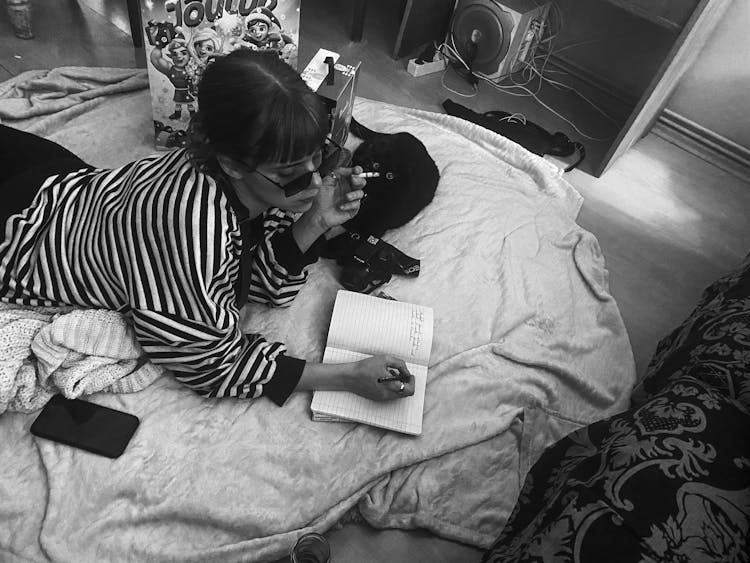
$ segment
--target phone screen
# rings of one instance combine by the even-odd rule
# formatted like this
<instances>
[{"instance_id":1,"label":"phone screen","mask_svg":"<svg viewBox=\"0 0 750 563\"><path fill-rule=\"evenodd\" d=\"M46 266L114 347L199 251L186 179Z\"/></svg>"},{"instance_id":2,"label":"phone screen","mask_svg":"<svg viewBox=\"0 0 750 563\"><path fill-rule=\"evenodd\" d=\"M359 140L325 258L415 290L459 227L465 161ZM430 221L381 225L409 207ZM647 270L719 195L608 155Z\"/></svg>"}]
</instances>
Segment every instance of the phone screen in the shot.
<instances>
[{"instance_id":1,"label":"phone screen","mask_svg":"<svg viewBox=\"0 0 750 563\"><path fill-rule=\"evenodd\" d=\"M50 399L32 425L30 430L33 435L111 458L117 458L122 454L139 425L139 419L134 415L78 399L68 399L58 394Z\"/></svg>"}]
</instances>

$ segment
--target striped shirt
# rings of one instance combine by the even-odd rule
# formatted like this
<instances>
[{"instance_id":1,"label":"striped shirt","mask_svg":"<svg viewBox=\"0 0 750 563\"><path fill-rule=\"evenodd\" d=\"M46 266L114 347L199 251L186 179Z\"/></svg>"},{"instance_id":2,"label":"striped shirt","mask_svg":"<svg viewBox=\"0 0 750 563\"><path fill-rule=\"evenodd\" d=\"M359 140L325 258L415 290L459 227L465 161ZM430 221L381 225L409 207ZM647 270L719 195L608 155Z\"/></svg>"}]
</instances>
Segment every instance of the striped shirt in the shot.
<instances>
[{"instance_id":1,"label":"striped shirt","mask_svg":"<svg viewBox=\"0 0 750 563\"><path fill-rule=\"evenodd\" d=\"M8 218L0 255L0 300L7 303L48 306L67 305L115 310L131 318L138 341L152 361L172 371L178 380L206 397L256 398L264 394L281 406L298 382L305 362L286 356L283 344L241 332L236 289L239 277L243 243L238 215L220 183L191 164L184 149L160 155L146 158L112 170L88 169L51 176L45 180L30 207ZM317 257L302 254L291 235L292 216L274 207L252 222L249 300L281 307L292 301L308 277L304 267Z\"/></svg>"}]
</instances>

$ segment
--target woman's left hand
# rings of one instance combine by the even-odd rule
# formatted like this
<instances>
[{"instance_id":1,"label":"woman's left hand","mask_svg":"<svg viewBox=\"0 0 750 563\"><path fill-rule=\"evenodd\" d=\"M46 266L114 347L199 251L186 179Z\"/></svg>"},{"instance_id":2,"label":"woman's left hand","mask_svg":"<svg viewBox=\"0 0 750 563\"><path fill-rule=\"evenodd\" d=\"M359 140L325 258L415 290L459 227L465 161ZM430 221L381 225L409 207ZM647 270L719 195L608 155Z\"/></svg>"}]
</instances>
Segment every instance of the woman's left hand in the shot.
<instances>
[{"instance_id":1,"label":"woman's left hand","mask_svg":"<svg viewBox=\"0 0 750 563\"><path fill-rule=\"evenodd\" d=\"M318 195L311 209L305 213L313 216L325 231L342 224L354 217L359 210L361 201L365 194L363 190L366 185L366 179L358 177L363 171L361 167L357 166L353 168L338 168L332 173L322 178L322 185Z\"/></svg>"}]
</instances>

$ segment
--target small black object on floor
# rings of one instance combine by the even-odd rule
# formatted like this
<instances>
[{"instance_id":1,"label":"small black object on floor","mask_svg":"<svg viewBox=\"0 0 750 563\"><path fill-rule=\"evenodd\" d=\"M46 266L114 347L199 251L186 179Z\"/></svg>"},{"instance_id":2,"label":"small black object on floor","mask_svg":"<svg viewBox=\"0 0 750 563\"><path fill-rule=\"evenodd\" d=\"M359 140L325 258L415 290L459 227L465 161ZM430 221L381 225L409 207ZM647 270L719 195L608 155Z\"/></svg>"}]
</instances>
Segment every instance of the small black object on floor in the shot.
<instances>
[{"instance_id":1,"label":"small black object on floor","mask_svg":"<svg viewBox=\"0 0 750 563\"><path fill-rule=\"evenodd\" d=\"M540 156L547 154L554 156L565 157L571 156L578 151L578 160L565 168L565 173L577 167L585 157L585 148L583 144L571 140L562 132L550 133L540 126L528 120L514 118L512 114L502 111L491 111L480 114L447 98L442 105L448 114L474 123L499 134L521 145L531 152Z\"/></svg>"}]
</instances>

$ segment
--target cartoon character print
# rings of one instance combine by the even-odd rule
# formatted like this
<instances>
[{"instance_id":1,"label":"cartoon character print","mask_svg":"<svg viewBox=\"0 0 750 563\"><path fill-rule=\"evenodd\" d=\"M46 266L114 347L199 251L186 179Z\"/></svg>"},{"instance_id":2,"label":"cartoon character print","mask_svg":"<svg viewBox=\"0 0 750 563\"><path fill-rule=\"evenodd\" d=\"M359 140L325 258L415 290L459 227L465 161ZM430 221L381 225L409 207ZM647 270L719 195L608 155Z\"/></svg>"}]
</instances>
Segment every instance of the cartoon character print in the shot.
<instances>
[{"instance_id":1,"label":"cartoon character print","mask_svg":"<svg viewBox=\"0 0 750 563\"><path fill-rule=\"evenodd\" d=\"M188 43L188 50L190 54L190 60L187 66L187 71L190 78L191 88L191 92L193 96L197 96L197 88L203 73L207 65L218 55L222 53L223 41L218 32L212 28L200 28L193 33Z\"/></svg>"},{"instance_id":2,"label":"cartoon character print","mask_svg":"<svg viewBox=\"0 0 750 563\"><path fill-rule=\"evenodd\" d=\"M263 7L259 7L250 12L245 21L246 31L243 37L243 41L249 47L256 50L263 50L268 49L279 50L283 45L283 39L280 32L281 26L279 21L270 9Z\"/></svg>"},{"instance_id":3,"label":"cartoon character print","mask_svg":"<svg viewBox=\"0 0 750 563\"><path fill-rule=\"evenodd\" d=\"M174 113L167 117L172 120L177 120L181 118L183 104L187 105L188 112L192 116L195 112L195 105L194 86L188 68L191 58L187 43L183 35L180 31L163 50L157 46L151 51L150 60L154 67L168 78L174 88L173 100L175 104Z\"/></svg>"},{"instance_id":4,"label":"cartoon character print","mask_svg":"<svg viewBox=\"0 0 750 563\"><path fill-rule=\"evenodd\" d=\"M245 31L240 45L255 50L275 50L283 60L292 66L296 68L297 56L297 48L292 37L283 31L281 22L269 7L258 7L251 11L245 19Z\"/></svg>"}]
</instances>

